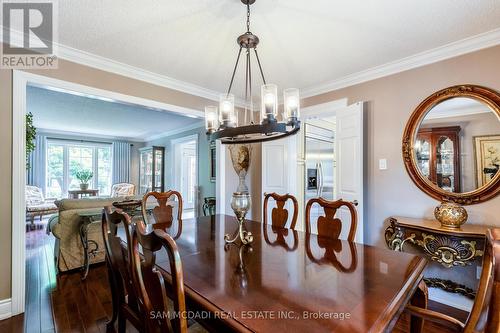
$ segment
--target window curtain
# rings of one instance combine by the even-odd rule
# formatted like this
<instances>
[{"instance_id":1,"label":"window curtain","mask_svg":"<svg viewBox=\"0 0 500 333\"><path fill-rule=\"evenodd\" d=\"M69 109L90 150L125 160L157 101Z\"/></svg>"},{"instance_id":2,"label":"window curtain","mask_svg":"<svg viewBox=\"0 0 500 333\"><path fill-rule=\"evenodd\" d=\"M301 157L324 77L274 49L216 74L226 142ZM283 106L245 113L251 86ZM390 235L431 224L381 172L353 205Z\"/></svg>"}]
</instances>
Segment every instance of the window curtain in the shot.
<instances>
[{"instance_id":1,"label":"window curtain","mask_svg":"<svg viewBox=\"0 0 500 333\"><path fill-rule=\"evenodd\" d=\"M131 146L129 142L113 142L113 184L125 182L130 184L130 178L131 156Z\"/></svg>"},{"instance_id":2,"label":"window curtain","mask_svg":"<svg viewBox=\"0 0 500 333\"><path fill-rule=\"evenodd\" d=\"M37 134L35 138L35 150L31 152L28 158L30 168L27 171L27 184L29 185L36 186L42 189L42 193L46 194L46 145L47 139L46 135L41 134Z\"/></svg>"}]
</instances>

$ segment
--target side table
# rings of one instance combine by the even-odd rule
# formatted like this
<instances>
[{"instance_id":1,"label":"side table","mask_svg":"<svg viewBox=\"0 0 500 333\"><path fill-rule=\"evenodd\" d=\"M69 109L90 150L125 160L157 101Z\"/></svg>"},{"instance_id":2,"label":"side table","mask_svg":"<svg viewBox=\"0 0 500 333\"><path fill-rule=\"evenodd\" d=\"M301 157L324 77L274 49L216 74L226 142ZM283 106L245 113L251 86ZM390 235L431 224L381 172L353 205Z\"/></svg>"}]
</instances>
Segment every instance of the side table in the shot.
<instances>
[{"instance_id":1,"label":"side table","mask_svg":"<svg viewBox=\"0 0 500 333\"><path fill-rule=\"evenodd\" d=\"M99 249L99 245L96 241L88 239L88 231L91 226L96 226L101 224L101 219L102 213L100 212L94 211L92 212L82 212L78 213L81 221L80 228L80 237L84 251L84 264L82 268L83 271L82 280L85 280L87 276L89 271L90 261L90 256L96 256L99 252L103 252L104 250ZM91 250L90 248L90 243L94 246Z\"/></svg>"},{"instance_id":2,"label":"side table","mask_svg":"<svg viewBox=\"0 0 500 333\"><path fill-rule=\"evenodd\" d=\"M86 190L69 190L68 193L68 197L71 199L78 199L82 197L94 197L98 195L99 191L98 189L88 189Z\"/></svg>"},{"instance_id":3,"label":"side table","mask_svg":"<svg viewBox=\"0 0 500 333\"><path fill-rule=\"evenodd\" d=\"M385 238L387 246L392 250L423 254L431 260L424 274L424 280L428 287L436 287L449 292L461 294L469 298L474 299L478 284L486 236L486 230L490 227L483 225L465 224L459 229L445 228L436 220L401 217L391 217L389 226L385 229Z\"/></svg>"}]
</instances>

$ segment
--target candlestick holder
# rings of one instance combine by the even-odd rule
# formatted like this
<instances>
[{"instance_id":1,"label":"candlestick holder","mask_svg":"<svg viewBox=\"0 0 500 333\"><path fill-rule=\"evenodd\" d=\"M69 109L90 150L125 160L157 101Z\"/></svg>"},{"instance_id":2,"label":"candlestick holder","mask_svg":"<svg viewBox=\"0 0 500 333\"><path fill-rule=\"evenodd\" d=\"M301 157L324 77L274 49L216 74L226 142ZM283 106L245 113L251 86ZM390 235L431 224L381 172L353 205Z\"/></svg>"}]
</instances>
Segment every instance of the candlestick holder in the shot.
<instances>
[{"instance_id":1,"label":"candlestick holder","mask_svg":"<svg viewBox=\"0 0 500 333\"><path fill-rule=\"evenodd\" d=\"M251 199L249 193L243 192L235 192L232 197L231 206L236 216L238 224L238 229L233 235L227 234L223 237L226 243L235 243L238 239L244 244L248 244L253 242L253 236L251 232L245 230L244 221L246 214L251 207Z\"/></svg>"}]
</instances>

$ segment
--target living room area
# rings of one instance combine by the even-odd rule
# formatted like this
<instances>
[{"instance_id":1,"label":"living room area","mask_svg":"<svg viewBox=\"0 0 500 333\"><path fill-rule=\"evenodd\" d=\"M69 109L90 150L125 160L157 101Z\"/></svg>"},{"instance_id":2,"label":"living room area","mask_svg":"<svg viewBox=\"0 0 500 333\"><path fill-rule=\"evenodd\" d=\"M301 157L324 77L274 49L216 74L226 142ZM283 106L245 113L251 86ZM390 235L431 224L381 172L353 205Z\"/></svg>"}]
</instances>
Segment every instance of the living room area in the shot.
<instances>
[{"instance_id":1,"label":"living room area","mask_svg":"<svg viewBox=\"0 0 500 333\"><path fill-rule=\"evenodd\" d=\"M178 188L184 200L183 217L188 218L208 213L209 206L203 204L205 198L210 202L214 202L215 190L214 178L206 166L211 154L202 119L194 115L177 113L167 110L51 86L34 84L26 86L26 151L26 232L27 270L48 271L47 278L33 281L38 287L27 288L27 300L34 293L54 287L55 283L49 277L55 278L56 274L83 268L83 278L87 277L90 264L104 261L103 243L94 241L100 234L100 228L78 228L100 218L103 206L126 202L132 203L142 199L144 194L151 191L163 192L170 188ZM30 286L30 272L26 283Z\"/></svg>"}]
</instances>

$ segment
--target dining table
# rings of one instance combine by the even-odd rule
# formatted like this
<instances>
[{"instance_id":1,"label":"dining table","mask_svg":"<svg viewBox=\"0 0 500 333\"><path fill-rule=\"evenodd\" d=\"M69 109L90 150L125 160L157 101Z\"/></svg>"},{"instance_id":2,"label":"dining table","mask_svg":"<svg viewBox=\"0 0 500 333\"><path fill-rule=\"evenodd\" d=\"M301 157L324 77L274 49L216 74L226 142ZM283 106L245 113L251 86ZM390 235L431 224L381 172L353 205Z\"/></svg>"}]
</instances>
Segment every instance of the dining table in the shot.
<instances>
[{"instance_id":1,"label":"dining table","mask_svg":"<svg viewBox=\"0 0 500 333\"><path fill-rule=\"evenodd\" d=\"M181 257L188 317L200 323L208 330L214 332L385 332L391 331L407 303L417 296L427 259L414 254L391 251L385 248L351 242L269 225L247 220L244 225L253 235L253 242L249 244L225 244L224 234L233 234L238 227L235 216L223 215L213 215L173 222L166 230L175 240ZM167 252L156 255L156 267L163 274L167 283L171 282ZM155 225L147 225L151 231Z\"/></svg>"}]
</instances>

